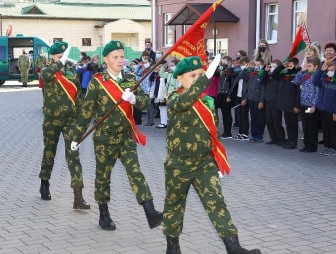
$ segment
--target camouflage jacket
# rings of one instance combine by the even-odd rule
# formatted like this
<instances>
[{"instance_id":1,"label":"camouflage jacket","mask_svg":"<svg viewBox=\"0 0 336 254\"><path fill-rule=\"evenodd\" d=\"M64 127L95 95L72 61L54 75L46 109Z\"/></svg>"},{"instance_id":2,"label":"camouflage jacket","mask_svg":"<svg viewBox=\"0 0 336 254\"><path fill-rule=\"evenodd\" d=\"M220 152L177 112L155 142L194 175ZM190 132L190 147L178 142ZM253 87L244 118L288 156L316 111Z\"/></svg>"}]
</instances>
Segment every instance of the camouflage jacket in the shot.
<instances>
[{"instance_id":1,"label":"camouflage jacket","mask_svg":"<svg viewBox=\"0 0 336 254\"><path fill-rule=\"evenodd\" d=\"M212 149L211 138L210 134L196 112L192 107L203 91L209 84L209 80L206 76L202 76L193 83L191 87L183 93L179 93L179 91L175 91L168 96L168 115L167 138L168 155L177 156L198 158L202 158L211 154ZM212 112L214 116L214 108L212 107Z\"/></svg>"},{"instance_id":2,"label":"camouflage jacket","mask_svg":"<svg viewBox=\"0 0 336 254\"><path fill-rule=\"evenodd\" d=\"M90 124L92 116L96 120L100 119L104 114L112 108L115 104L94 76L89 83L87 93L84 100L83 106L77 119L77 124L75 130L75 135L74 140L77 141L84 135ZM129 122L118 107L115 111L96 128L94 136L94 140L97 140L114 144L120 143L133 134L132 128ZM144 93L140 86L134 91L136 98L136 102L134 106L141 110L148 108L150 104L149 96ZM126 74L122 73L123 79L119 85L124 90L133 87L135 83L135 77L130 74ZM102 73L103 80L112 79L106 69Z\"/></svg>"},{"instance_id":3,"label":"camouflage jacket","mask_svg":"<svg viewBox=\"0 0 336 254\"><path fill-rule=\"evenodd\" d=\"M41 69L46 65L47 61L46 57L44 56L39 55L36 60L36 67Z\"/></svg>"},{"instance_id":4,"label":"camouflage jacket","mask_svg":"<svg viewBox=\"0 0 336 254\"><path fill-rule=\"evenodd\" d=\"M18 65L19 69L23 69L22 70L30 68L29 67L29 57L26 55L20 55L18 59Z\"/></svg>"},{"instance_id":5,"label":"camouflage jacket","mask_svg":"<svg viewBox=\"0 0 336 254\"><path fill-rule=\"evenodd\" d=\"M78 110L81 107L82 103L81 89L79 81L76 75L71 69L63 70L63 76L70 80L75 84L77 88L76 101L76 105L73 104L64 90L60 84L56 81L55 77L55 73L64 68L63 64L60 62L55 62L51 60L42 68L41 72L42 78L44 82L44 109L43 109L45 117L60 118L64 118L75 117Z\"/></svg>"}]
</instances>

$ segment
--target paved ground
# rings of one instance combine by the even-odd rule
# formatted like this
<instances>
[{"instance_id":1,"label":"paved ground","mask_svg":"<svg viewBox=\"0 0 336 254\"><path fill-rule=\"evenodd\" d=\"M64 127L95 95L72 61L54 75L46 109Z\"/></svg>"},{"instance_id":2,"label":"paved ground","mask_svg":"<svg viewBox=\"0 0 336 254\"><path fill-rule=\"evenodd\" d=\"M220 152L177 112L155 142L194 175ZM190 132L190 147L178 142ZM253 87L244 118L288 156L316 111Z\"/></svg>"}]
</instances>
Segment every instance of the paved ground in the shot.
<instances>
[{"instance_id":1,"label":"paved ground","mask_svg":"<svg viewBox=\"0 0 336 254\"><path fill-rule=\"evenodd\" d=\"M0 90L0 253L120 253L135 254L147 253L154 254L165 253L165 241L160 228L149 230L142 207L138 205L132 193L124 171L119 162L112 172L112 199L109 205L111 215L117 226L117 231L107 232L100 229L98 225L99 212L93 197L93 190L95 163L91 137L82 144L80 151L84 172L85 185L84 196L93 208L87 212L72 210L73 195L70 186L70 178L64 158L64 142L60 141L51 182L52 201L41 201L39 194L40 179L38 177L43 146L41 127L42 123L41 92L37 87L22 88L14 85L3 85ZM263 144L252 144L230 140L225 142L232 169L231 175L222 179L222 183L226 202L238 229L242 245L250 248L258 247L266 254L284 254L291 253L314 254L336 254L336 157L324 157L317 154L303 154L296 150L288 150ZM189 195L183 233L181 237L181 246L183 254L204 253L226 253L224 246L209 221L195 192L191 190ZM163 163L165 156L165 131L160 129L139 127L148 137L148 146L138 149L142 168L153 193L157 210L163 210L164 196L164 186Z\"/></svg>"}]
</instances>

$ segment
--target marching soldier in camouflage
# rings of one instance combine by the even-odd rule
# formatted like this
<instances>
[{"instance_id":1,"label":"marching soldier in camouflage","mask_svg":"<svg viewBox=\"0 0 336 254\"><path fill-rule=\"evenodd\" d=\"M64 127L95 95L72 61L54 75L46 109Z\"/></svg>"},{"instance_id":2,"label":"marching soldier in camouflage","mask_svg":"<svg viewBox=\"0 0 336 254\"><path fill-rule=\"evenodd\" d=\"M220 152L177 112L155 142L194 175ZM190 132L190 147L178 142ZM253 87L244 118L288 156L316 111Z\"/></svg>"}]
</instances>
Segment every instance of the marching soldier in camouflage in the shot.
<instances>
[{"instance_id":1,"label":"marching soldier in camouflage","mask_svg":"<svg viewBox=\"0 0 336 254\"><path fill-rule=\"evenodd\" d=\"M182 88L172 93L168 98L168 115L167 142L168 152L165 164L165 174L166 194L163 221L163 232L167 239L167 254L181 254L179 243L179 237L183 228L183 219L185 210L186 200L190 186L192 185L197 193L206 211L220 238L222 238L229 254L261 254L260 250L255 250L249 251L241 247L238 240L238 232L232 221L231 216L225 204L218 172L218 165L212 153L213 146L210 134L203 121L196 111L193 107L200 97L206 107L211 110L213 116L215 115L213 98L207 96L201 97L202 92L209 85L209 81L219 63L220 57L214 60L205 75L204 74L200 57L189 57L180 61L173 75L182 85Z\"/></svg>"},{"instance_id":2,"label":"marching soldier in camouflage","mask_svg":"<svg viewBox=\"0 0 336 254\"><path fill-rule=\"evenodd\" d=\"M47 59L44 55L43 51L42 49L39 53L39 55L36 60L36 72L39 76L39 87L40 89L41 87L43 96L44 96L44 90L43 81L41 76L41 72L42 68L46 65L47 61Z\"/></svg>"},{"instance_id":3,"label":"marching soldier in camouflage","mask_svg":"<svg viewBox=\"0 0 336 254\"><path fill-rule=\"evenodd\" d=\"M27 87L28 78L29 64L30 66L29 58L26 52L25 53L25 49L22 50L22 55L19 56L18 61L18 67L21 74L21 82L23 83L22 87Z\"/></svg>"},{"instance_id":4,"label":"marching soldier in camouflage","mask_svg":"<svg viewBox=\"0 0 336 254\"><path fill-rule=\"evenodd\" d=\"M52 58L41 71L42 78L45 84L44 111L43 133L44 137L44 148L41 169L39 176L41 179L40 193L43 200L50 200L49 181L52 171L58 143L61 132L65 142L65 154L71 176L71 186L74 190L74 200L73 209L90 209L90 205L86 204L82 196L83 181L82 168L79 157L79 152L70 150L70 145L73 138L73 130L76 119L76 113L81 106L82 100L79 82L74 71L69 68L65 62L67 57L68 52L64 53L68 45L66 42L56 42L51 47L49 51Z\"/></svg>"},{"instance_id":5,"label":"marching soldier in camouflage","mask_svg":"<svg viewBox=\"0 0 336 254\"><path fill-rule=\"evenodd\" d=\"M89 126L92 117L96 120L100 119L109 109L111 109L120 98L115 97L115 94L108 89L115 89L124 100L109 117L102 122L96 129L93 137L96 160L95 199L99 206L100 214L99 225L105 230L115 230L116 227L110 216L107 203L110 201L110 181L111 171L115 164L117 159L119 158L126 170L131 187L138 203L143 206L150 228L154 228L161 224L162 220L162 213L155 210L151 192L143 174L140 169L137 152L137 145L134 139L134 135L137 130L135 126L132 114L133 107L143 110L149 107L150 99L139 86L133 93L129 89L135 85L135 77L132 75L125 75L122 71L124 63L124 54L123 45L118 41L111 41L104 47L103 54L107 68L101 73L97 73L90 81L85 99L80 113L77 120L76 131L72 145L73 150L78 149L78 142ZM130 115L125 115L125 111L121 106L124 105L129 106L129 111Z\"/></svg>"}]
</instances>

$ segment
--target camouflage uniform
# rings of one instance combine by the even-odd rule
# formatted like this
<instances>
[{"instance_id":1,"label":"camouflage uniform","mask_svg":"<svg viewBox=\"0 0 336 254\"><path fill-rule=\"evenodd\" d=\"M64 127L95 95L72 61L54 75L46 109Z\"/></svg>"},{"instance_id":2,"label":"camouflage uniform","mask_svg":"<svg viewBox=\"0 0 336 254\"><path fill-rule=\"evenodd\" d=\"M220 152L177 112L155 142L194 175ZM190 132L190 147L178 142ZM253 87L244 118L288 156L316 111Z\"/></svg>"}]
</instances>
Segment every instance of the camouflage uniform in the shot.
<instances>
[{"instance_id":1,"label":"camouflage uniform","mask_svg":"<svg viewBox=\"0 0 336 254\"><path fill-rule=\"evenodd\" d=\"M204 76L196 81L188 90L181 94L176 91L171 94L168 99L168 124L167 135L168 155L165 164L165 174L166 194L164 210L163 227L163 233L167 236L174 237L178 237L182 231L186 200L190 185L193 185L211 221L222 239L225 235L237 234L237 230L232 222L230 214L226 207L218 174L218 166L211 153L212 149L210 134L192 107L194 103L209 84L209 80ZM213 114L214 110L212 106Z\"/></svg>"},{"instance_id":2,"label":"camouflage uniform","mask_svg":"<svg viewBox=\"0 0 336 254\"><path fill-rule=\"evenodd\" d=\"M82 187L83 183L82 168L80 162L78 151L71 151L70 146L73 139L73 130L76 120L76 114L82 103L80 85L74 71L70 70L63 71L64 76L75 84L77 88L76 101L76 105L73 104L59 83L55 79L54 74L64 67L62 63L51 60L42 70L41 73L45 86L44 87L44 120L43 124L44 148L41 170L39 177L44 180L49 180L51 175L57 148L57 144L61 133L63 134L65 145L65 154L71 176L71 187Z\"/></svg>"},{"instance_id":3,"label":"camouflage uniform","mask_svg":"<svg viewBox=\"0 0 336 254\"><path fill-rule=\"evenodd\" d=\"M110 201L110 179L111 171L118 157L120 159L125 168L133 191L139 204L145 201L152 200L152 196L148 185L140 169L137 152L137 145L132 136L133 132L131 125L122 112L117 108L113 113L96 128L93 138L96 161L95 198L98 204L104 204ZM93 78L89 83L87 92L81 112L78 116L74 140L78 142L89 126L92 116L96 120L100 119L108 110L112 108L115 104L95 78ZM134 106L142 110L146 109L149 105L149 96L145 95L140 87L133 92L136 96L136 102ZM123 78L119 85L124 90L131 87L135 84L134 76L123 74ZM112 79L105 69L102 73L103 80Z\"/></svg>"},{"instance_id":4,"label":"camouflage uniform","mask_svg":"<svg viewBox=\"0 0 336 254\"><path fill-rule=\"evenodd\" d=\"M39 55L36 60L36 68L39 68L40 70L46 65L47 61L46 57L44 56Z\"/></svg>"},{"instance_id":5,"label":"camouflage uniform","mask_svg":"<svg viewBox=\"0 0 336 254\"><path fill-rule=\"evenodd\" d=\"M22 54L21 56L20 54L18 61L18 65L21 75L21 82L23 83L27 83L28 81L28 73L29 67L30 61L29 63L29 58L26 54Z\"/></svg>"}]
</instances>

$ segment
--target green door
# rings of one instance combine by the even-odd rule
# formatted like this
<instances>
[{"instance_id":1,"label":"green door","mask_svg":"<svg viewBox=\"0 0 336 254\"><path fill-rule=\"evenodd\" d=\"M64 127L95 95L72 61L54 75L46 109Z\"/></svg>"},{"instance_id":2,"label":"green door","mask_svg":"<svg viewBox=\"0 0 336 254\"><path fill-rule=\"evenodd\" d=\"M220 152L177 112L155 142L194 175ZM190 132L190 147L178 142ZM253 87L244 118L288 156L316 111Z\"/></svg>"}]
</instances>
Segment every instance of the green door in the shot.
<instances>
[{"instance_id":1,"label":"green door","mask_svg":"<svg viewBox=\"0 0 336 254\"><path fill-rule=\"evenodd\" d=\"M8 38L6 37L0 37L0 80L7 80L9 76L8 71Z\"/></svg>"}]
</instances>

